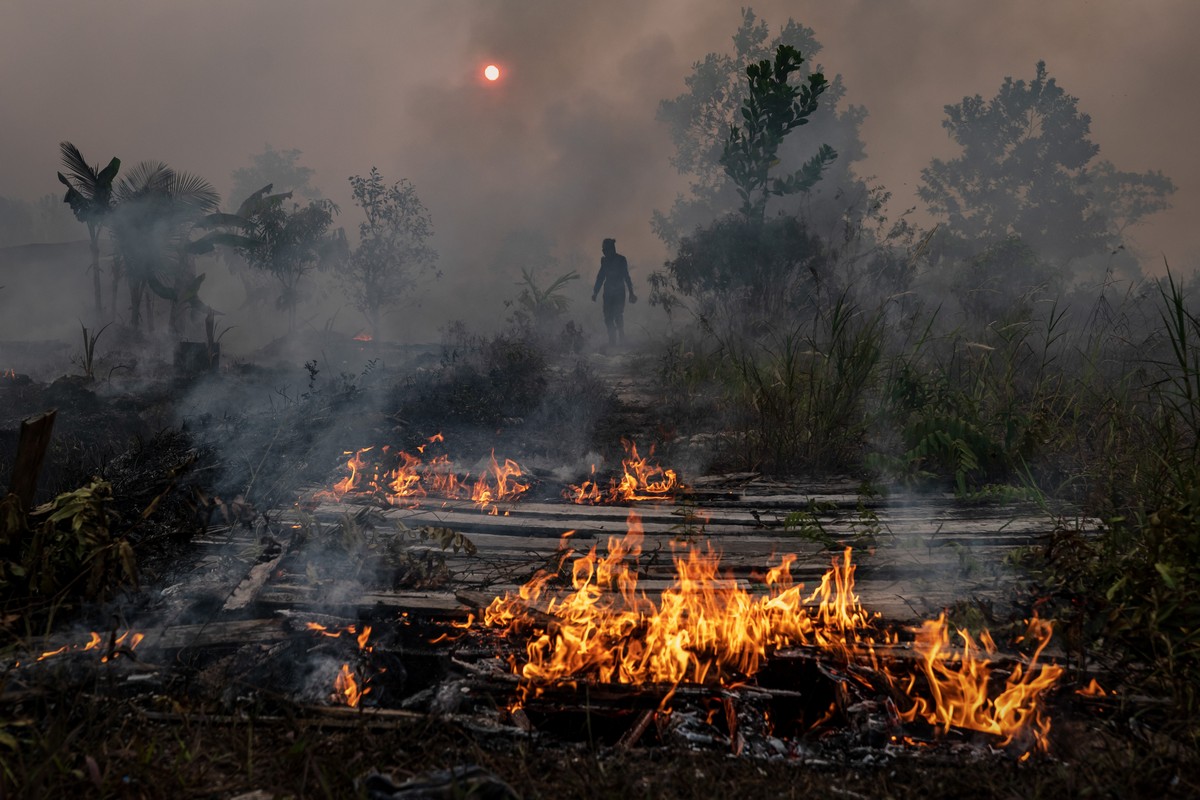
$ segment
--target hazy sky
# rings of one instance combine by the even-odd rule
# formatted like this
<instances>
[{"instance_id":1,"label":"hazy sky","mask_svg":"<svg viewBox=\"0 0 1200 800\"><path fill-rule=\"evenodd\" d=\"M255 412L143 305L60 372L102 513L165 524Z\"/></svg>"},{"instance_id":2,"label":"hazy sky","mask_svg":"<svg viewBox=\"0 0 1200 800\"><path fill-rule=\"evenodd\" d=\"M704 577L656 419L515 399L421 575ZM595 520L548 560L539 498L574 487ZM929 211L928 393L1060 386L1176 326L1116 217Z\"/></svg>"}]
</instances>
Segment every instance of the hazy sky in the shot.
<instances>
[{"instance_id":1,"label":"hazy sky","mask_svg":"<svg viewBox=\"0 0 1200 800\"><path fill-rule=\"evenodd\" d=\"M447 276L444 294L463 284L510 228L535 228L598 260L600 238L614 235L641 278L668 254L648 228L652 209L666 209L682 183L667 161L672 149L664 126L654 119L658 102L681 92L692 64L710 51L729 51L742 4L709 0L613 0L594 4L561 0L114 0L1 0L0 5L0 150L5 156L0 195L30 198L57 191L58 141L69 139L92 161L157 159L204 176L226 193L232 172L266 144L300 149L322 192L342 204L344 226L358 224L345 179L378 165L387 179L410 178L431 212ZM1005 76L1031 78L1038 59L1093 119L1092 133L1104 156L1124 170L1161 169L1179 185L1172 210L1156 217L1137 232L1143 249L1194 265L1200 209L1200 165L1194 154L1200 111L1194 86L1200 74L1200 3L1193 0L848 0L809 2L753 2L752 7L776 30L790 16L815 30L825 73L843 75L848 101L869 111L863 132L869 155L859 172L875 175L895 193L894 211L912 203L921 168L934 156L954 153L941 126L943 106L971 93L993 96ZM492 60L506 72L497 85L484 85L479 73Z\"/></svg>"}]
</instances>

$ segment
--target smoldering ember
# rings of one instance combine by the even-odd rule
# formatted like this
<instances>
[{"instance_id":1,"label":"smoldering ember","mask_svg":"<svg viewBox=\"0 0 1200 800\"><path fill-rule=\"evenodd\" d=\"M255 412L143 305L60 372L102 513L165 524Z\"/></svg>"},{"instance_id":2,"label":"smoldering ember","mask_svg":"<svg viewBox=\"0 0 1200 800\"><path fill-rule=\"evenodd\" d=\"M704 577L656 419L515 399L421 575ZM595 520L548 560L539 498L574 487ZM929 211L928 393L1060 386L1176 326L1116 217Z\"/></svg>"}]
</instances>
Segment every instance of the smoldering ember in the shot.
<instances>
[{"instance_id":1,"label":"smoldering ember","mask_svg":"<svg viewBox=\"0 0 1200 800\"><path fill-rule=\"evenodd\" d=\"M1019 14L1045 14L1046 30L976 49L926 33L973 4L897 4L850 13L802 3L732 11L720 4L429 3L304 7L264 0L239 7L216 42L192 10L139 11L115 29L89 6L76 9L114 61L66 30L39 59L67 63L94 98L47 88L39 111L17 114L17 162L0 200L0 588L0 797L424 798L809 796L860 797L1200 796L1200 290L1191 235L1171 214L1194 203L1167 124L1140 110L1137 134L1108 112L1128 66L1084 58L1048 33L1087 18L1090 32L1132 31L1129 48L1177 58L1177 35L1136 23L1129 5L976 8L993 33ZM0 15L0 51L17 30L48 37L47 12L21 1ZM943 138L900 140L899 96ZM883 14L889 38L915 31L895 69L881 70ZM153 71L146 112L123 109ZM1181 31L1197 9L1164 3ZM112 95L129 56L141 76ZM402 68L391 101L378 67ZM216 141L250 142L218 164Z\"/></svg>"}]
</instances>

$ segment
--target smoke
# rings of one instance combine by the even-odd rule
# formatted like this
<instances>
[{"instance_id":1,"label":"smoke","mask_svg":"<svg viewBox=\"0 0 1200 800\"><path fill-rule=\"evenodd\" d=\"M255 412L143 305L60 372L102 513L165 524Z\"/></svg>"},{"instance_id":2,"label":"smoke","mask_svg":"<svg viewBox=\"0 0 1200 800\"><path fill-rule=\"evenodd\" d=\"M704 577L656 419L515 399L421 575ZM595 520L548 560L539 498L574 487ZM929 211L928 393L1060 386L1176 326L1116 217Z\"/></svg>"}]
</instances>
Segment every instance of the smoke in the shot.
<instances>
[{"instance_id":1,"label":"smoke","mask_svg":"<svg viewBox=\"0 0 1200 800\"><path fill-rule=\"evenodd\" d=\"M431 213L445 278L422 292L420 307L399 310L389 321L394 336L430 342L447 319L460 318L487 328L501 324L520 273L487 275L491 256L512 230L531 230L553 242L560 262L582 251L584 280L571 288L582 305L602 237L615 236L642 294L646 275L670 255L648 226L653 209L666 209L687 181L670 167L671 143L655 116L659 101L681 93L692 64L710 52L729 52L738 8L716 2L569 4L532 0L329 4L272 0L166 7L150 0L68 4L71 26L35 0L13 0L0 9L0 70L5 111L4 150L12 155L0 196L34 198L56 190L57 142L71 139L92 161L159 159L222 186L266 143L303 151L302 164L315 170L313 185L343 208L338 222L352 234L359 219L345 179L378 166L388 180L411 179ZM844 77L848 102L868 108L863 134L869 154L859 173L872 174L894 192L896 210L912 205L921 167L952 149L940 126L943 106L974 94L991 95L1005 75L1026 76L1040 57L1093 118L1093 134L1105 157L1128 170L1162 169L1180 185L1173 211L1156 216L1138 234L1146 250L1181 262L1195 243L1188 223L1200 209L1200 166L1190 154L1200 108L1179 100L1181 83L1198 71L1188 32L1198 27L1200 8L1183 0L1159 0L1152 13L1118 0L1049 6L1029 0L987 6L906 2L790 3L768 0L753 7L775 29L790 16L813 28L822 44L821 67ZM229 305L230 345L244 338L247 345L280 334L260 308L240 309L237 292L218 292L217 268L205 290ZM308 316L308 325L352 328L358 317L335 293ZM88 308L84 264L78 264L78 294L54 289L61 308ZM490 86L479 75L490 61L501 65L503 78ZM636 329L657 314L641 305L628 322ZM598 331L598 312L588 304L573 310ZM5 319L0 339L29 335Z\"/></svg>"}]
</instances>

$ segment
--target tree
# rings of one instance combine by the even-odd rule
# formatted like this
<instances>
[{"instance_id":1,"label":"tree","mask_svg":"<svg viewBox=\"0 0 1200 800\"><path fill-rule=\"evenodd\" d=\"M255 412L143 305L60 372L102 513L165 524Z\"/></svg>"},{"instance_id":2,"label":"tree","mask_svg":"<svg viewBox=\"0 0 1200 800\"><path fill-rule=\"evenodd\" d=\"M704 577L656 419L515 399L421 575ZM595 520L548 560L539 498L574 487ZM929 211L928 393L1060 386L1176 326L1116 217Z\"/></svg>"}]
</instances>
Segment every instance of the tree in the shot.
<instances>
[{"instance_id":1,"label":"tree","mask_svg":"<svg viewBox=\"0 0 1200 800\"><path fill-rule=\"evenodd\" d=\"M285 204L292 196L291 191L271 195L272 185L268 184L246 198L235 215L228 215L228 222L242 230L234 245L251 266L271 274L279 283L281 290L276 302L278 308L288 311L290 333L295 330L296 309L303 298L302 287L305 277L314 270L326 270L345 261L347 248L344 233L340 228L332 229L333 218L339 213L338 207L329 200L312 200L305 207L293 202L290 211Z\"/></svg>"},{"instance_id":2,"label":"tree","mask_svg":"<svg viewBox=\"0 0 1200 800\"><path fill-rule=\"evenodd\" d=\"M354 202L364 212L365 220L359 224L359 242L339 276L347 297L367 319L372 335L378 337L383 309L399 303L415 289L419 278L428 275L440 276L436 270L437 252L427 244L433 233L432 222L413 185L406 178L388 186L377 168L373 167L367 177L353 176L349 178Z\"/></svg>"},{"instance_id":3,"label":"tree","mask_svg":"<svg viewBox=\"0 0 1200 800\"><path fill-rule=\"evenodd\" d=\"M827 84L822 73L809 74L807 85L793 86L788 78L800 69L802 55L789 45L778 46L774 61L764 60L746 68L748 88L741 115L746 127L731 125L719 160L742 202L740 215L728 214L680 240L676 257L665 264L665 272L651 275L651 302L672 309L675 291L700 301L699 315L707 317L721 309L729 322L745 318L770 318L797 304L801 287L823 277L824 256L822 244L799 218L787 214L765 220L766 203L770 197L796 194L811 188L821 177L823 167L837 155L826 145L800 167L776 179L771 171L779 165L778 152L788 134L808 120Z\"/></svg>"},{"instance_id":4,"label":"tree","mask_svg":"<svg viewBox=\"0 0 1200 800\"><path fill-rule=\"evenodd\" d=\"M61 161L70 178L61 172L57 173L58 180L68 188L63 201L68 204L77 219L87 225L91 258L90 269L93 275L95 312L98 320L103 313L101 290L99 243L100 232L113 208L113 187L121 162L114 156L103 170L96 166L90 166L75 145L68 141L62 141L60 145Z\"/></svg>"},{"instance_id":5,"label":"tree","mask_svg":"<svg viewBox=\"0 0 1200 800\"><path fill-rule=\"evenodd\" d=\"M147 288L153 293L171 302L171 328L178 333L182 309L198 305L198 290L204 276L196 276L191 258L193 251L190 237L193 229L218 207L220 197L210 183L199 176L176 170L161 162L144 161L136 165L118 184L114 192L116 204L109 218L115 246L114 273L124 272L130 295L131 326L140 327L142 302Z\"/></svg>"},{"instance_id":6,"label":"tree","mask_svg":"<svg viewBox=\"0 0 1200 800\"><path fill-rule=\"evenodd\" d=\"M668 245L677 246L681 237L739 207L738 192L721 162L730 128L744 123L741 111L746 91L746 69L777 54L779 45L789 45L809 57L797 76L802 80L823 70L812 61L822 50L813 30L790 19L773 38L767 24L750 9L743 9L741 24L734 35L732 54L710 53L694 65L692 73L684 79L687 91L660 104L657 118L668 126L676 150L670 163L691 181L687 195L680 195L668 212L655 211L652 222L655 231ZM866 153L858 130L867 113L859 106L840 107L846 90L839 75L826 83L820 108L808 118L807 137L791 137L778 149L779 171L793 173L819 152L819 143L828 143L838 154L838 160L829 166L820 185L821 201L810 205L803 194L793 195L787 206L792 214L802 209L812 229L823 231L830 241L842 238L838 229L848 208L862 201L867 187L853 175L853 167Z\"/></svg>"},{"instance_id":7,"label":"tree","mask_svg":"<svg viewBox=\"0 0 1200 800\"><path fill-rule=\"evenodd\" d=\"M1078 98L1066 93L1048 73L1044 61L1038 61L1033 81L1005 79L996 96L986 101L979 94L947 107L943 126L963 151L959 157L949 160L934 159L922 172L922 185L917 192L933 214L943 219L942 254L955 258L970 257L1013 236L1021 239L1034 255L1064 272L1082 260L1119 248L1124 230L1149 214L1167 207L1166 196L1175 190L1172 182L1158 171L1139 174L1118 172L1110 162L1094 162L1100 147L1090 139L1090 117L1078 109Z\"/></svg>"},{"instance_id":8,"label":"tree","mask_svg":"<svg viewBox=\"0 0 1200 800\"><path fill-rule=\"evenodd\" d=\"M302 151L295 149L276 150L269 144L265 144L263 152L251 156L251 166L236 168L231 175L233 186L229 197L247 198L264 185L271 184L277 192L291 192L295 195L309 199L320 199L320 192L309 184L316 170L299 164Z\"/></svg>"},{"instance_id":9,"label":"tree","mask_svg":"<svg viewBox=\"0 0 1200 800\"><path fill-rule=\"evenodd\" d=\"M745 127L732 124L719 161L742 201L741 211L748 220L763 220L770 196L784 196L806 191L819 181L824 167L837 157L831 146L825 145L798 169L780 178L771 178L770 171L780 163L778 152L786 136L794 129L805 124L818 107L818 99L828 85L822 72L809 73L807 85L796 86L789 83L789 76L798 71L803 60L799 51L788 45L780 44L774 62L763 60L747 67L748 93L740 108Z\"/></svg>"}]
</instances>

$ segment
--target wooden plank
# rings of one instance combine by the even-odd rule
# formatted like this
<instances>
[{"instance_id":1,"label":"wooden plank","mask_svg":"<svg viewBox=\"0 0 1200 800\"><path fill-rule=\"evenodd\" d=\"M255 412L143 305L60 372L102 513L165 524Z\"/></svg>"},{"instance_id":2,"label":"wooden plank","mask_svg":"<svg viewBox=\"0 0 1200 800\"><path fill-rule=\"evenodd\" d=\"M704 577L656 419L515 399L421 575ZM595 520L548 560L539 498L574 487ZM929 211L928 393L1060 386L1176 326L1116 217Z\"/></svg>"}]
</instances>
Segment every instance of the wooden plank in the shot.
<instances>
[{"instance_id":1,"label":"wooden plank","mask_svg":"<svg viewBox=\"0 0 1200 800\"><path fill-rule=\"evenodd\" d=\"M32 509L42 465L50 442L57 411L51 410L40 415L26 419L21 423L18 443L9 490L11 494L16 495L21 504L22 509L28 512Z\"/></svg>"}]
</instances>

